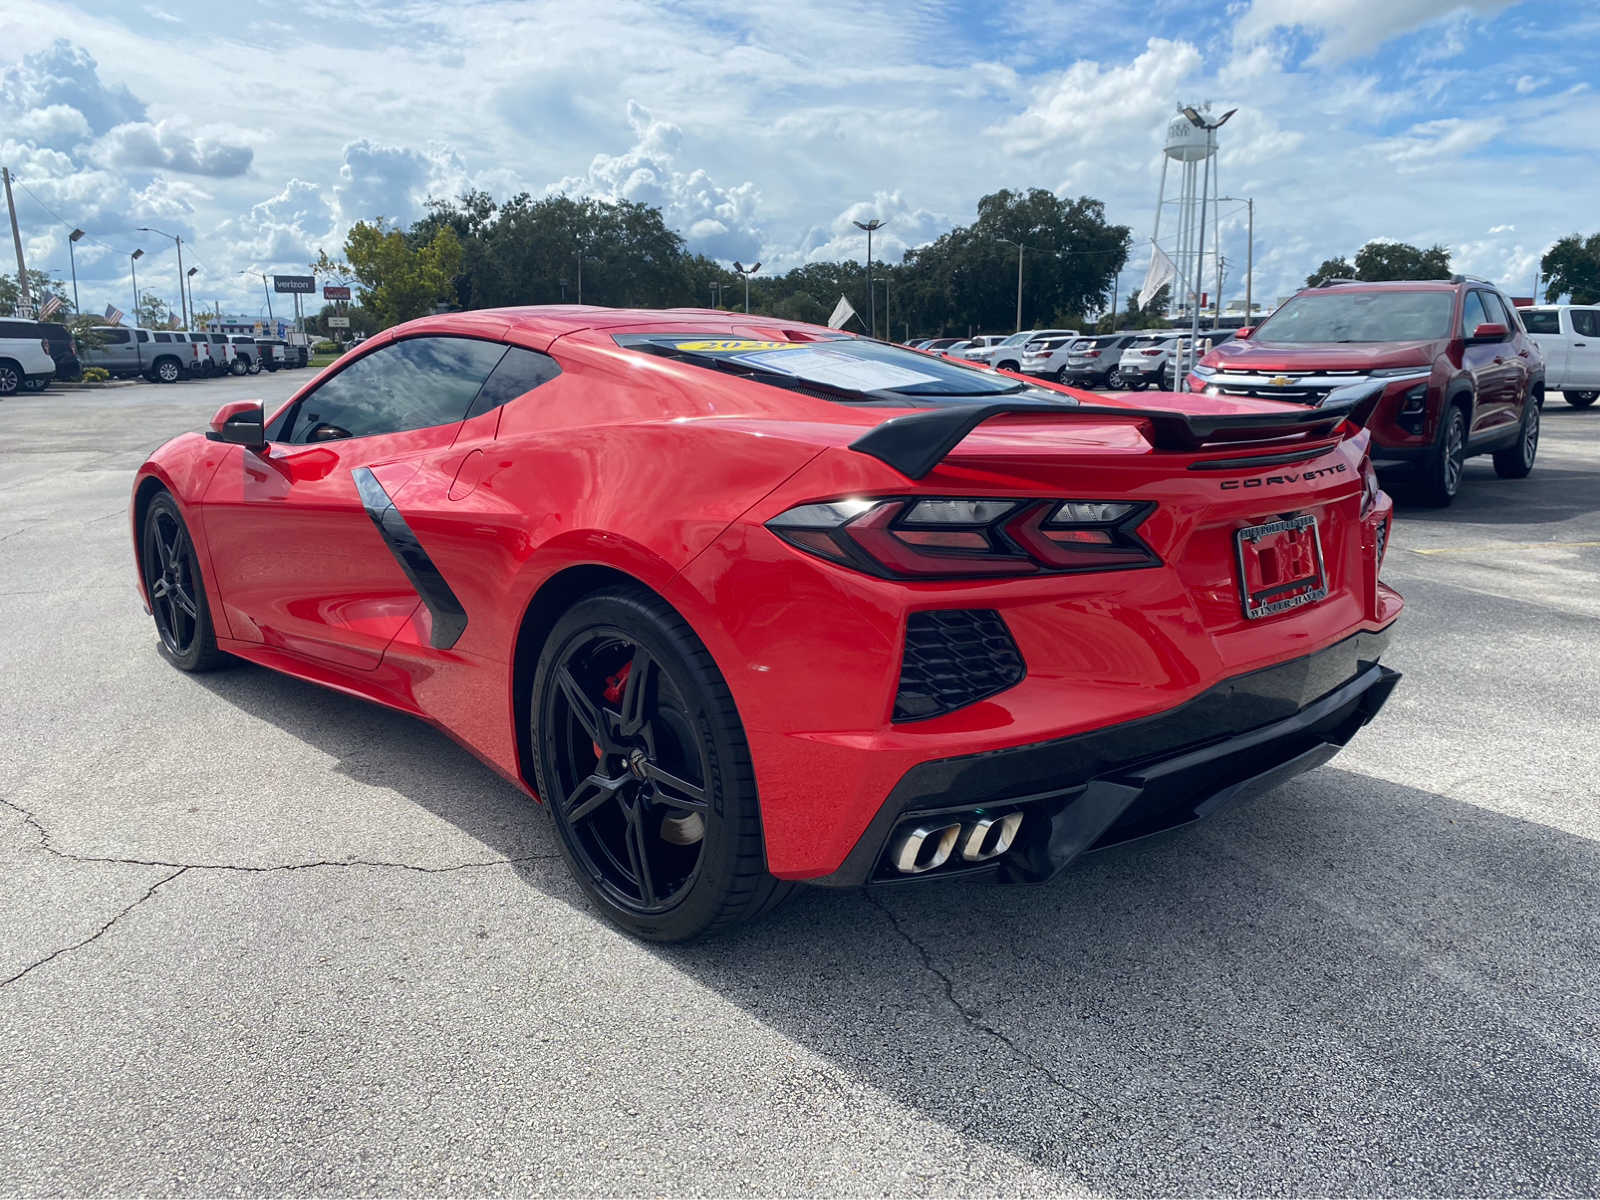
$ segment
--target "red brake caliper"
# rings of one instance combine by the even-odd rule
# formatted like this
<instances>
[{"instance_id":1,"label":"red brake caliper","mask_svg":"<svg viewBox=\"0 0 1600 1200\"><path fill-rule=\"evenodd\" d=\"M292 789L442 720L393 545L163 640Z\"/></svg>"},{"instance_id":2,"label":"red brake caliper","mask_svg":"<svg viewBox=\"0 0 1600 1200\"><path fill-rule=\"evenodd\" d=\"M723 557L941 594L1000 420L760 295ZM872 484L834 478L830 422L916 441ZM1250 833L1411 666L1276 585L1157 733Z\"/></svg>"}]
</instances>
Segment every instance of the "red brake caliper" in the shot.
<instances>
[{"instance_id":1,"label":"red brake caliper","mask_svg":"<svg viewBox=\"0 0 1600 1200\"><path fill-rule=\"evenodd\" d=\"M630 673L632 661L624 664L616 674L607 678L607 685L603 692L603 696L609 703L619 704ZM602 758L602 752L598 743L593 743L593 749L597 759Z\"/></svg>"}]
</instances>

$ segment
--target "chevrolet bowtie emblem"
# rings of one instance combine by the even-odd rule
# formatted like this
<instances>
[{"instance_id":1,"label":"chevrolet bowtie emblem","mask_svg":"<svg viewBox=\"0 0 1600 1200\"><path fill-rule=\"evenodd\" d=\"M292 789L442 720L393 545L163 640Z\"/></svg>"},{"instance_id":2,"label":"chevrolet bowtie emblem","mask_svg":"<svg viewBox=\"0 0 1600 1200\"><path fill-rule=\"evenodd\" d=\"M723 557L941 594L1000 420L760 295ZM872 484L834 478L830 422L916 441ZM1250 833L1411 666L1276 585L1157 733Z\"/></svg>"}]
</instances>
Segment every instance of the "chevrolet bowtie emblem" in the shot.
<instances>
[{"instance_id":1,"label":"chevrolet bowtie emblem","mask_svg":"<svg viewBox=\"0 0 1600 1200\"><path fill-rule=\"evenodd\" d=\"M1271 378L1267 381L1269 385L1276 387L1282 387L1289 386L1295 383L1295 379L1285 375L1280 375Z\"/></svg>"}]
</instances>

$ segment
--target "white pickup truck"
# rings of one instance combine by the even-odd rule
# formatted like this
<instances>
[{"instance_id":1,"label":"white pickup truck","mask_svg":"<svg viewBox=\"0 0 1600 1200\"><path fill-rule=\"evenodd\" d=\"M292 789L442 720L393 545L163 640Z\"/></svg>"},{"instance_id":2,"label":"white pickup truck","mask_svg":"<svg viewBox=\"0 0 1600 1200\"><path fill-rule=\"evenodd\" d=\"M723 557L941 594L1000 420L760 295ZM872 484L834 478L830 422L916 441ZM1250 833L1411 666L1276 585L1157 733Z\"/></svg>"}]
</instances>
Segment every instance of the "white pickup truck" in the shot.
<instances>
[{"instance_id":1,"label":"white pickup truck","mask_svg":"<svg viewBox=\"0 0 1600 1200\"><path fill-rule=\"evenodd\" d=\"M1575 407L1587 407L1600 398L1600 305L1538 305L1517 309L1527 333L1540 345L1545 359L1545 385L1547 391L1561 391L1569 404Z\"/></svg>"}]
</instances>

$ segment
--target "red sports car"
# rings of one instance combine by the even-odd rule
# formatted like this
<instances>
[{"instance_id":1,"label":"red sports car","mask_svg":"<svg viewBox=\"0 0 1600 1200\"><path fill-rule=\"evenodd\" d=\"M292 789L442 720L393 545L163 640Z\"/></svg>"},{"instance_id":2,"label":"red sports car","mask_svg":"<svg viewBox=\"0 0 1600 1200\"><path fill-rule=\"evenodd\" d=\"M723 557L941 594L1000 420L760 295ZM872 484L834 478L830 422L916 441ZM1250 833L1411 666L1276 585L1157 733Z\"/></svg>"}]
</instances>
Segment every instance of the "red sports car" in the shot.
<instances>
[{"instance_id":1,"label":"red sports car","mask_svg":"<svg viewBox=\"0 0 1600 1200\"><path fill-rule=\"evenodd\" d=\"M570 866L595 903L621 926L651 939L682 940L764 911L798 882L846 886L980 874L1011 881L1047 880L1082 852L1175 826L1325 761L1377 712L1399 676L1378 662L1402 600L1378 580L1393 509L1370 468L1367 437L1343 418L1365 396L1332 394L1318 407L1203 395L1091 396L817 327L724 313L545 307L427 317L374 337L320 374L268 418L254 400L225 404L206 435L184 434L159 449L137 473L131 511L140 586L168 659L187 671L245 659L424 717L548 805Z\"/></svg>"}]
</instances>

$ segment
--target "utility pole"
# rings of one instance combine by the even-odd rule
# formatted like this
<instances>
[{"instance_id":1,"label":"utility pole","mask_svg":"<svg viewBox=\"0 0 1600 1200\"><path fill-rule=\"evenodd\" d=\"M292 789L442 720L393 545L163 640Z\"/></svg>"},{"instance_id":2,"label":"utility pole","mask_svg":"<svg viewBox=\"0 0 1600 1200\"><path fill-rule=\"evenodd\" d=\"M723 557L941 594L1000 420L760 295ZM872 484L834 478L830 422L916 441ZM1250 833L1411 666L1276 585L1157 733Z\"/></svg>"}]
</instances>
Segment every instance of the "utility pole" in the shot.
<instances>
[{"instance_id":1,"label":"utility pole","mask_svg":"<svg viewBox=\"0 0 1600 1200\"><path fill-rule=\"evenodd\" d=\"M139 301L139 292L137 287L136 266L136 261L144 255L142 248L137 248L130 254L130 272L132 277L133 291L133 308L131 313L135 327L140 326Z\"/></svg>"},{"instance_id":2,"label":"utility pole","mask_svg":"<svg viewBox=\"0 0 1600 1200\"><path fill-rule=\"evenodd\" d=\"M1005 244L1015 246L1019 251L1017 283L1015 327L1014 332L1022 332L1022 290L1024 246L1021 242L1002 237L995 239Z\"/></svg>"},{"instance_id":3,"label":"utility pole","mask_svg":"<svg viewBox=\"0 0 1600 1200\"><path fill-rule=\"evenodd\" d=\"M1111 310L1112 319L1110 332L1116 332L1118 320L1118 308L1119 294L1120 272L1114 274L1113 283L1113 300Z\"/></svg>"},{"instance_id":4,"label":"utility pole","mask_svg":"<svg viewBox=\"0 0 1600 1200\"><path fill-rule=\"evenodd\" d=\"M868 335L876 338L875 313L875 295L872 278L872 234L886 223L880 219L874 218L867 222L853 221L854 226L867 232L867 253L866 272L869 294L869 318L872 325Z\"/></svg>"},{"instance_id":5,"label":"utility pole","mask_svg":"<svg viewBox=\"0 0 1600 1200\"><path fill-rule=\"evenodd\" d=\"M577 271L576 280L577 302L578 306L583 304L582 284L583 278L583 252L580 250L577 255Z\"/></svg>"},{"instance_id":6,"label":"utility pole","mask_svg":"<svg viewBox=\"0 0 1600 1200\"><path fill-rule=\"evenodd\" d=\"M0 169L3 174L5 192L18 269L19 305L19 315L25 313L28 318L32 318L32 305L24 258L24 253L12 193L9 167Z\"/></svg>"},{"instance_id":7,"label":"utility pole","mask_svg":"<svg viewBox=\"0 0 1600 1200\"><path fill-rule=\"evenodd\" d=\"M180 318L184 328L189 328L189 313L185 295L185 279L181 249L181 235L173 235L151 227L138 227L138 231L155 233L173 241L177 249L178 275L180 287Z\"/></svg>"}]
</instances>

